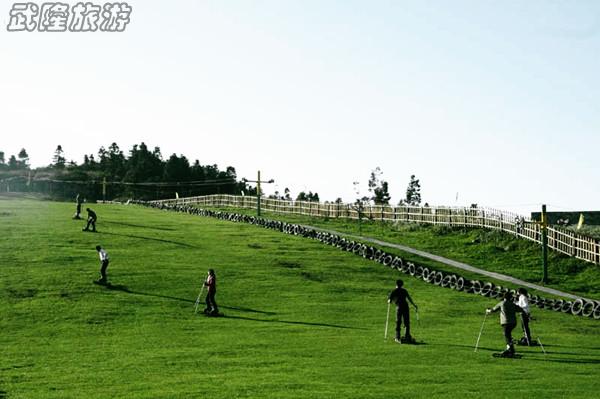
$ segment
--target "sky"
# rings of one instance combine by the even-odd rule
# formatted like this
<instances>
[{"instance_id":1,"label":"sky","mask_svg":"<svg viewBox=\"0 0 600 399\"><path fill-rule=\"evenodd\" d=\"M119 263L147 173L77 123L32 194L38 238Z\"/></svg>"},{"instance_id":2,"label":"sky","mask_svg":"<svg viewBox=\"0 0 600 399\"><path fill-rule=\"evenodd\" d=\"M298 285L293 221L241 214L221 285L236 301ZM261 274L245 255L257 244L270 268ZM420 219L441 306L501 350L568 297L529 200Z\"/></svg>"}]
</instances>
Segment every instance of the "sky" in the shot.
<instances>
[{"instance_id":1,"label":"sky","mask_svg":"<svg viewBox=\"0 0 600 399\"><path fill-rule=\"evenodd\" d=\"M265 191L317 191L323 201L340 197L348 203L356 199L353 182L358 181L365 196L370 171L380 166L395 204L404 196L411 174L420 179L422 199L432 205L458 206L476 204L523 213L539 210L543 202L551 210L600 210L600 56L600 1L452 1L216 0L128 1L133 10L125 32L7 32L13 1L0 0L0 149L7 157L25 147L33 167L48 165L58 144L62 145L67 159L81 164L83 157L115 142L126 152L141 142L160 147L165 158L176 152L203 164L234 165L239 177L254 178L258 169L264 178L276 180Z\"/></svg>"}]
</instances>

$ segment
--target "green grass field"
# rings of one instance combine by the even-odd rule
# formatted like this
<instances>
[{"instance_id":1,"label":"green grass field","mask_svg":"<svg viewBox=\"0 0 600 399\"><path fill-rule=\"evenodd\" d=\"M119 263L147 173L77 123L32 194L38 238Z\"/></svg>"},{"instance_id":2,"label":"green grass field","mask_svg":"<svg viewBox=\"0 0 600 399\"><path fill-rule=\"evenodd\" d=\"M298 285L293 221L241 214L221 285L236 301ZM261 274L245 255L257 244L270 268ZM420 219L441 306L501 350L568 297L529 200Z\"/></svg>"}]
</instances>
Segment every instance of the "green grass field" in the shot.
<instances>
[{"instance_id":1,"label":"green grass field","mask_svg":"<svg viewBox=\"0 0 600 399\"><path fill-rule=\"evenodd\" d=\"M99 234L81 232L83 222L71 220L74 204L26 200L0 200L0 347L0 398L384 398L487 397L595 398L600 387L597 370L600 363L599 321L539 310L531 327L534 338L540 336L548 355L544 355L539 347L517 349L525 356L519 360L491 358L492 353L504 347L497 314L487 318L478 353L473 350L483 319L483 310L496 302L491 299L443 289L404 275L406 287L421 309L419 323L412 312L413 334L422 345L399 345L383 339L388 294L400 274L381 265L314 241L249 225L131 206L97 205ZM194 315L194 302L208 268L216 268L218 279L217 299L226 317L216 318ZM114 289L92 284L98 273L97 243L105 247L112 258L108 273Z\"/></svg>"},{"instance_id":2,"label":"green grass field","mask_svg":"<svg viewBox=\"0 0 600 399\"><path fill-rule=\"evenodd\" d=\"M360 226L356 220L320 218L297 215L290 215L268 212L263 212L264 217L339 231L347 234L362 235L404 245L466 263L485 270L502 273L533 283L540 283L542 276L541 245L499 231L477 228L453 228L446 226L424 225L412 223L391 224L365 220ZM561 290L586 297L600 299L600 266L564 255L554 251L549 251L549 262L548 266L549 286ZM446 266L412 255L393 250L388 250L405 258L429 265L439 270L454 271ZM256 215L256 210L244 209L220 208L225 211ZM479 279L481 276L460 272L466 277ZM545 297L550 295L540 293Z\"/></svg>"}]
</instances>

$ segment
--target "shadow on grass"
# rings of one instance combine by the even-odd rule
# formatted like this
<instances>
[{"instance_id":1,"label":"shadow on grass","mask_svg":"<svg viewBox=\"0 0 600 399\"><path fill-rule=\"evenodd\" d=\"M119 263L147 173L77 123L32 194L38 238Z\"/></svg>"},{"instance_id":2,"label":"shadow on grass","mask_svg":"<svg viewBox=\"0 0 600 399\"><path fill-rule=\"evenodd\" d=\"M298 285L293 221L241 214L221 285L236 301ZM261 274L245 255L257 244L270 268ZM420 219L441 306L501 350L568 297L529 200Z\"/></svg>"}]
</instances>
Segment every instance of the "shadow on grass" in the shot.
<instances>
[{"instance_id":1,"label":"shadow on grass","mask_svg":"<svg viewBox=\"0 0 600 399\"><path fill-rule=\"evenodd\" d=\"M366 330L366 328L353 327L331 324L280 320L269 320L240 316L225 315L224 318L253 321L301 325L347 329L353 329ZM190 303L195 303L195 300L176 297L172 296L157 294L135 291L130 289L124 285L112 285L112 284L105 287L110 290L123 292L128 294L146 296L161 298ZM241 307L224 306L220 306L220 308L225 309L235 310L243 312L256 313L268 315L276 315L276 313Z\"/></svg>"},{"instance_id":2,"label":"shadow on grass","mask_svg":"<svg viewBox=\"0 0 600 399\"><path fill-rule=\"evenodd\" d=\"M120 222L112 221L105 221L104 224L111 225L118 225L122 226L135 227L148 229L166 231L173 231L177 229L164 227L159 227L144 225L129 223Z\"/></svg>"},{"instance_id":3,"label":"shadow on grass","mask_svg":"<svg viewBox=\"0 0 600 399\"><path fill-rule=\"evenodd\" d=\"M546 348L552 347L553 348L568 348L572 349L591 350L600 350L600 347L596 347L578 346L565 345L551 344L545 344L545 343L542 345Z\"/></svg>"},{"instance_id":4,"label":"shadow on grass","mask_svg":"<svg viewBox=\"0 0 600 399\"><path fill-rule=\"evenodd\" d=\"M467 348L472 349L474 353L475 351L475 344L471 345L451 344L452 343L441 342L437 342L439 343L434 343L430 345L436 346L453 347L463 348ZM480 346L479 346L477 351L501 352L504 348L498 349L500 348L491 348Z\"/></svg>"},{"instance_id":5,"label":"shadow on grass","mask_svg":"<svg viewBox=\"0 0 600 399\"><path fill-rule=\"evenodd\" d=\"M119 291L130 294L137 295L154 297L161 298L178 301L190 303L195 303L195 299L188 299L177 297L165 295L143 292L131 290L127 286L123 285L112 285L112 284L105 287L110 290ZM275 315L277 313L241 307L224 306L220 306L220 308L225 309L235 310L243 312L257 313L261 314L270 315ZM204 300L202 300L200 304L204 304Z\"/></svg>"},{"instance_id":6,"label":"shadow on grass","mask_svg":"<svg viewBox=\"0 0 600 399\"><path fill-rule=\"evenodd\" d=\"M562 358L544 355L540 347L540 352L529 352L531 351L524 352L517 349L517 353L523 356L523 360L560 363L573 364L600 364L600 358L583 359L581 358ZM546 351L547 354L563 355L561 354L571 355L589 356L591 355L585 355L569 352L554 352ZM479 347L477 351L497 353L502 350L483 347ZM455 347L474 348L474 346L467 345L449 344L433 344L436 345L450 346Z\"/></svg>"},{"instance_id":7,"label":"shadow on grass","mask_svg":"<svg viewBox=\"0 0 600 399\"><path fill-rule=\"evenodd\" d=\"M150 293L142 292L131 290L127 286L123 285L107 285L106 288L110 290L118 291L130 294L137 295L154 297L161 298L178 301L191 303L195 303L195 300L182 298L172 296Z\"/></svg>"},{"instance_id":8,"label":"shadow on grass","mask_svg":"<svg viewBox=\"0 0 600 399\"><path fill-rule=\"evenodd\" d=\"M525 359L533 361L546 362L560 363L571 364L600 364L600 359L589 359L567 358L563 358L547 357L542 355L542 357L531 357L526 355L525 353L524 358Z\"/></svg>"},{"instance_id":9,"label":"shadow on grass","mask_svg":"<svg viewBox=\"0 0 600 399\"><path fill-rule=\"evenodd\" d=\"M241 307L221 306L218 307L224 309L236 310L244 312L256 313L268 315L275 315L278 313L272 312L264 311L247 308Z\"/></svg>"},{"instance_id":10,"label":"shadow on grass","mask_svg":"<svg viewBox=\"0 0 600 399\"><path fill-rule=\"evenodd\" d=\"M185 243L175 241L156 238L148 237L133 235L122 234L109 232L98 232L101 234L111 235L130 238L136 238L138 239L154 241L166 243L173 244L185 247L192 248L200 248L200 247L193 245Z\"/></svg>"},{"instance_id":11,"label":"shadow on grass","mask_svg":"<svg viewBox=\"0 0 600 399\"><path fill-rule=\"evenodd\" d=\"M324 327L344 329L349 329L366 330L365 328L353 327L332 324L322 323L304 322L296 321L276 320L278 319L272 320L260 319L242 316L238 316L224 315L223 317L225 318L241 320L254 321L264 322L271 323L276 323L298 325L315 326L320 327Z\"/></svg>"}]
</instances>

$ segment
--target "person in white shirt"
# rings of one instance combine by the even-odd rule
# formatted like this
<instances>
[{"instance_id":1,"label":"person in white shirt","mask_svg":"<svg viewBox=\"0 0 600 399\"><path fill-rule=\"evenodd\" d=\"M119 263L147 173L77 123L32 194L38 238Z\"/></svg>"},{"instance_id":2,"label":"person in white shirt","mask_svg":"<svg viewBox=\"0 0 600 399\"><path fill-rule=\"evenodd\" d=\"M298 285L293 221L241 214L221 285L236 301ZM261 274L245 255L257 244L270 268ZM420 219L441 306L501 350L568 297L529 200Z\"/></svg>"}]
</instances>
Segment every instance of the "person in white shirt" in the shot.
<instances>
[{"instance_id":1,"label":"person in white shirt","mask_svg":"<svg viewBox=\"0 0 600 399\"><path fill-rule=\"evenodd\" d=\"M97 251L98 252L101 264L100 274L101 276L99 280L97 282L101 284L105 284L107 283L107 279L106 270L109 264L109 257L106 251L99 245L95 247Z\"/></svg>"},{"instance_id":2,"label":"person in white shirt","mask_svg":"<svg viewBox=\"0 0 600 399\"><path fill-rule=\"evenodd\" d=\"M521 314L521 320L524 333L525 336L522 338L520 343L526 345L531 346L532 342L530 330L529 325L530 315L530 311L529 302L526 289L521 287L517 290L518 298L517 305L524 310Z\"/></svg>"}]
</instances>

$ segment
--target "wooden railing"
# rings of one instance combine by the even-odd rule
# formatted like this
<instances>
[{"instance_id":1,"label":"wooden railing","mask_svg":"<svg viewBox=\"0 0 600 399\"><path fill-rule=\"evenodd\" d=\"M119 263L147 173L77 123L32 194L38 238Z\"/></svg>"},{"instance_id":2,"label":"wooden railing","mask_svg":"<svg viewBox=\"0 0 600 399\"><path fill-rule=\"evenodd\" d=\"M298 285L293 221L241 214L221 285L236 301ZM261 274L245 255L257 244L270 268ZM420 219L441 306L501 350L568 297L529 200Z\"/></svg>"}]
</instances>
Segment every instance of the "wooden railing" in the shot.
<instances>
[{"instance_id":1,"label":"wooden railing","mask_svg":"<svg viewBox=\"0 0 600 399\"><path fill-rule=\"evenodd\" d=\"M359 219L359 211L365 219L387 222L409 222L435 224L462 227L479 227L504 231L522 238L541 243L541 227L538 223L518 214L490 208L442 207L387 206L373 205L365 206L360 209L354 204L338 203L325 203L261 198L261 208L266 211L287 214L292 214L317 217ZM548 246L555 251L600 265L600 241L591 237L583 236L565 229L548 227ZM154 201L158 203L185 205L191 204L203 207L230 207L251 209L257 207L257 198L250 196L218 195L203 196Z\"/></svg>"}]
</instances>

